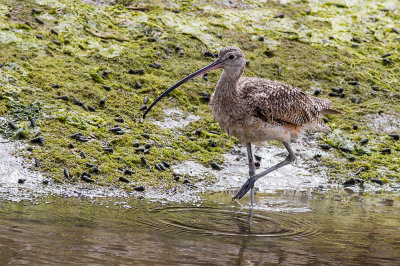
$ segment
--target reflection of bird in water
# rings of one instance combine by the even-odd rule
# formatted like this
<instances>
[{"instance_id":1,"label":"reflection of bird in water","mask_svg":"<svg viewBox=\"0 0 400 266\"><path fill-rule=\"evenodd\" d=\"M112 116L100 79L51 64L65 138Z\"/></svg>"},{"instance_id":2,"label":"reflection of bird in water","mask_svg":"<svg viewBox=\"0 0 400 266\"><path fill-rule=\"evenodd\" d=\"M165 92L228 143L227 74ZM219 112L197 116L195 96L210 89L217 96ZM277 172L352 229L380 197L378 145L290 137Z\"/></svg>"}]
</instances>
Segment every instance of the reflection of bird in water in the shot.
<instances>
[{"instance_id":1,"label":"reflection of bird in water","mask_svg":"<svg viewBox=\"0 0 400 266\"><path fill-rule=\"evenodd\" d=\"M143 118L156 103L174 89L191 79L199 75L218 68L223 68L222 74L217 84L210 103L212 114L226 133L235 137L247 145L250 177L237 193L233 199L240 199L251 189L251 204L253 207L254 197L254 183L260 178L294 161L295 155L289 143L298 137L302 130L311 130L329 133L331 129L321 121L321 114L339 114L340 112L334 110L331 101L307 95L297 88L279 82L253 77L242 77L246 63L245 56L239 48L233 47L225 47L219 53L217 60L205 67L186 77L168 89L154 101L144 113ZM276 140L282 142L289 153L285 160L256 175L251 143L260 143L268 140Z\"/></svg>"},{"instance_id":2,"label":"reflection of bird in water","mask_svg":"<svg viewBox=\"0 0 400 266\"><path fill-rule=\"evenodd\" d=\"M241 244L239 250L238 256L235 260L235 265L241 265L244 260L244 253L248 245L248 243L251 237L251 226L252 214L253 210L251 208L247 217L247 222L246 220L242 215L241 217L242 212L235 213L232 215L232 219L238 228L238 232L242 235Z\"/></svg>"}]
</instances>

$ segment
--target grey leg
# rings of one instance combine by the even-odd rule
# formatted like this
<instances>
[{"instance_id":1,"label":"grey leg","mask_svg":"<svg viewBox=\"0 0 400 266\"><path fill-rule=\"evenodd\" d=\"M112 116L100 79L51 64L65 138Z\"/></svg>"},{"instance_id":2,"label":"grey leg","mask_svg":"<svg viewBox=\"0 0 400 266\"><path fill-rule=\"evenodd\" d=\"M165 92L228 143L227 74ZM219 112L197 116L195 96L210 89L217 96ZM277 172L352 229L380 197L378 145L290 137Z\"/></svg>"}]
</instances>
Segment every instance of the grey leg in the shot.
<instances>
[{"instance_id":1,"label":"grey leg","mask_svg":"<svg viewBox=\"0 0 400 266\"><path fill-rule=\"evenodd\" d=\"M250 189L254 187L254 183L260 178L282 167L295 161L295 155L289 144L290 143L283 142L283 144L286 148L289 154L288 155L285 159L285 160L279 163L260 173L249 178L239 191L233 198L234 199L239 199L243 197Z\"/></svg>"},{"instance_id":2,"label":"grey leg","mask_svg":"<svg viewBox=\"0 0 400 266\"><path fill-rule=\"evenodd\" d=\"M247 151L249 166L249 174L250 178L254 176L255 174L255 170L254 159L252 151L251 143L247 143ZM254 202L254 183L253 186L251 188L251 205L253 208Z\"/></svg>"}]
</instances>

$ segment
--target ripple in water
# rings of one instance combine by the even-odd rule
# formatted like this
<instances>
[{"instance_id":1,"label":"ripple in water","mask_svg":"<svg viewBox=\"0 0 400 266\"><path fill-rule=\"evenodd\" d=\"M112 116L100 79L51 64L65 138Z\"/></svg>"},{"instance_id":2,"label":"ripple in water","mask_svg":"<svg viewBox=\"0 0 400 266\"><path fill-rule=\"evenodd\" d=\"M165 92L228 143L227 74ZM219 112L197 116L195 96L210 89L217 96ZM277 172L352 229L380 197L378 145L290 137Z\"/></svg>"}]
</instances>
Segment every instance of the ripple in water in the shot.
<instances>
[{"instance_id":1,"label":"ripple in water","mask_svg":"<svg viewBox=\"0 0 400 266\"><path fill-rule=\"evenodd\" d=\"M311 238L319 233L313 226L291 214L279 213L256 213L251 215L251 220L249 223L249 213L238 211L231 209L224 209L221 207L191 207L187 208L177 207L171 207L163 209L155 210L155 219L150 219L142 222L153 229L169 234L187 234L236 237L236 236L271 237L302 237Z\"/></svg>"}]
</instances>

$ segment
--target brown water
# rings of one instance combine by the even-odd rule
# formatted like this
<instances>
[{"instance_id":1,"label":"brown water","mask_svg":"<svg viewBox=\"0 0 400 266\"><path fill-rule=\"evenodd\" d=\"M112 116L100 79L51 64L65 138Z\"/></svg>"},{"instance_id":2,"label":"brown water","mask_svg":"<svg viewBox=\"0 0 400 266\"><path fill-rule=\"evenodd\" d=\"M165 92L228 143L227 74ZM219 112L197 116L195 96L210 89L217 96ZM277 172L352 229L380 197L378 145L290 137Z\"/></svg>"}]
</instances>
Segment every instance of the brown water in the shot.
<instances>
[{"instance_id":1,"label":"brown water","mask_svg":"<svg viewBox=\"0 0 400 266\"><path fill-rule=\"evenodd\" d=\"M342 191L334 192L305 192L283 191L275 194L257 195L257 206L249 219L249 209L240 207L237 203L229 201L232 195L221 193L206 196L207 199L197 204L162 204L134 199L128 200L93 200L61 197L47 198L34 204L30 202L0 202L0 265L9 264L13 265L28 264L64 264L131 265L154 264L261 265L273 263L294 264L385 264L392 265L400 263L400 207L398 201L390 199L394 195L361 196Z\"/></svg>"}]
</instances>

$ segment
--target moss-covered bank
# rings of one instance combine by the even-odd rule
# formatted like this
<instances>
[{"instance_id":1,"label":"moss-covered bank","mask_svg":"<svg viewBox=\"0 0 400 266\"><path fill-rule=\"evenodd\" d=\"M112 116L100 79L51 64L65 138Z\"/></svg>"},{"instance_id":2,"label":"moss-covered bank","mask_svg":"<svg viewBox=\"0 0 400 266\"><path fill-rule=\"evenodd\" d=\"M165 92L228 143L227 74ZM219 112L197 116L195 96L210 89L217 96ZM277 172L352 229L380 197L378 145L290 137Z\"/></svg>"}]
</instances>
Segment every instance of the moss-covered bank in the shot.
<instances>
[{"instance_id":1,"label":"moss-covered bank","mask_svg":"<svg viewBox=\"0 0 400 266\"><path fill-rule=\"evenodd\" d=\"M39 169L59 182L80 182L82 172L88 172L98 184L121 184L118 180L127 168L133 170L133 175L127 177L132 185L147 184L163 187L171 187L177 184L170 170L162 171L156 169L155 164L164 161L173 164L189 158L207 164L213 161L222 163L221 154L234 146L235 140L222 133L210 114L207 103L201 97L204 92L211 93L220 73L217 71L209 74L208 81L199 78L181 87L152 111L150 117L163 120L163 108L178 108L202 118L181 129L163 129L153 124L151 120L141 121L141 108L148 98L152 100L170 85L192 71L205 65L213 60L204 53L228 45L242 47L250 63L244 74L278 80L295 85L310 93L321 92L320 97L330 98L343 114L326 119L335 133L320 139L334 147L335 160L324 160L333 178L349 177L361 167L365 169L360 175L364 179L381 178L389 182L400 178L400 142L387 134L400 132L399 103L400 99L399 72L400 11L395 1L382 3L378 1L253 1L214 1L210 3L203 1L121 1L116 5L99 5L69 0L1 0L0 5L0 115L8 119L1 122L1 132L9 137L30 140L36 137L44 137L44 145L33 144L33 150L22 153L29 158L39 158L41 162ZM141 147L151 144L148 155L134 149L136 141ZM79 141L69 136L80 131L84 137ZM118 126L122 129L119 134L109 130ZM384 130L374 128L381 119ZM68 180L63 172L67 168L71 176ZM359 142L366 138L370 141L363 144ZM143 163L142 157L146 157L147 165Z\"/></svg>"}]
</instances>

